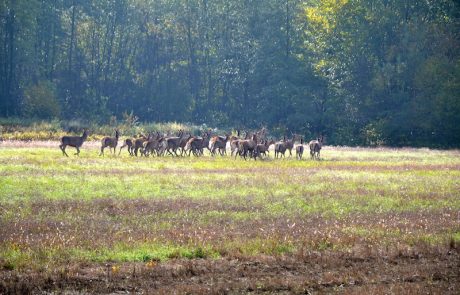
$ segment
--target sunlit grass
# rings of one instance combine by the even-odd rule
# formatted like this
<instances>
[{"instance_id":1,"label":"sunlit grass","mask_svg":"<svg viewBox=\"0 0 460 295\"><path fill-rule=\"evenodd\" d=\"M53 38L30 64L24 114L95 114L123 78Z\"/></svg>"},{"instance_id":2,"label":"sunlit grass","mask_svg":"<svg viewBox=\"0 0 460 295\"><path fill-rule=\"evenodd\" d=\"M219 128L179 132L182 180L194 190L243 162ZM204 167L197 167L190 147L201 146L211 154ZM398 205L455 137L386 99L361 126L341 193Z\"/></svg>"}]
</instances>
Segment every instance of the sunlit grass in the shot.
<instances>
[{"instance_id":1,"label":"sunlit grass","mask_svg":"<svg viewBox=\"0 0 460 295\"><path fill-rule=\"evenodd\" d=\"M357 243L369 243L378 247L396 242L412 246L419 244L438 245L458 241L459 221L455 216L460 210L460 155L458 151L442 151L422 149L370 149L325 147L322 152L323 159L319 161L271 158L260 161L246 161L229 157L137 158L126 155L98 157L97 143L89 143L79 157L64 157L57 147L16 146L12 143L0 147L0 252L1 262L7 269L28 267L27 261L36 266L66 263L70 261L134 261L163 260L173 258L210 258L228 255L277 255L294 253L300 249L343 251L351 248Z\"/></svg>"}]
</instances>

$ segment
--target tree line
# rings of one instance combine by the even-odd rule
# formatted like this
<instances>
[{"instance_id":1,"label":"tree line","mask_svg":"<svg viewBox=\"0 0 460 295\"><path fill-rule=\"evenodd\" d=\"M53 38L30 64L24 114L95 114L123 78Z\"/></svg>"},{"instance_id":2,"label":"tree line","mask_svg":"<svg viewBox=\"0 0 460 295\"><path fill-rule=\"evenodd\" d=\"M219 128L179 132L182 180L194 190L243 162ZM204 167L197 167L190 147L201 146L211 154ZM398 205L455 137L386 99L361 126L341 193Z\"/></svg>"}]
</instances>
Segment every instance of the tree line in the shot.
<instances>
[{"instance_id":1,"label":"tree line","mask_svg":"<svg viewBox=\"0 0 460 295\"><path fill-rule=\"evenodd\" d=\"M298 133L312 138L324 134L329 144L452 147L460 147L460 13L459 4L453 0L321 0L99 0L5 0L0 3L0 117L35 117L41 119L59 118L63 120L82 119L103 123L131 112L147 123L173 121L241 128L265 126L277 134Z\"/></svg>"}]
</instances>

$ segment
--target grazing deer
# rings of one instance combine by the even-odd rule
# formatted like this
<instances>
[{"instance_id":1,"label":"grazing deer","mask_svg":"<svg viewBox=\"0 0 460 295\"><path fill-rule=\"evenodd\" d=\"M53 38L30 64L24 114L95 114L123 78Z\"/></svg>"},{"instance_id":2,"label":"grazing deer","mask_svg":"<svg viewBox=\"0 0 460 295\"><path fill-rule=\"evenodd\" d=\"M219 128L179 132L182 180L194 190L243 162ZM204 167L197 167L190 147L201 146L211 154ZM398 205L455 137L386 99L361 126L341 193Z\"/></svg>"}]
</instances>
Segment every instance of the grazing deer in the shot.
<instances>
[{"instance_id":1,"label":"grazing deer","mask_svg":"<svg viewBox=\"0 0 460 295\"><path fill-rule=\"evenodd\" d=\"M131 156L135 155L133 153L133 146L134 144L132 139L130 138L126 138L128 139L125 139L123 144L120 148L119 153L120 156L121 150L125 147L127 147L128 153L129 151L130 156Z\"/></svg>"},{"instance_id":2,"label":"grazing deer","mask_svg":"<svg viewBox=\"0 0 460 295\"><path fill-rule=\"evenodd\" d=\"M119 130L116 130L115 133L115 137L104 137L101 142L101 151L99 155L99 156L104 155L104 150L106 147L110 147L109 148L110 153L112 153L112 147L113 149L114 154L118 143L118 141L120 134Z\"/></svg>"},{"instance_id":3,"label":"grazing deer","mask_svg":"<svg viewBox=\"0 0 460 295\"><path fill-rule=\"evenodd\" d=\"M78 152L74 155L79 155L80 151L79 149L87 138L88 136L88 131L85 129L82 135L83 136L63 136L61 139L60 149L61 149L64 155L68 157L68 155L65 151L66 147L68 146L75 147L77 151Z\"/></svg>"},{"instance_id":4,"label":"grazing deer","mask_svg":"<svg viewBox=\"0 0 460 295\"><path fill-rule=\"evenodd\" d=\"M301 160L303 155L304 149L303 142L303 138L301 138L300 145L296 146L296 158L300 160Z\"/></svg>"},{"instance_id":5,"label":"grazing deer","mask_svg":"<svg viewBox=\"0 0 460 295\"><path fill-rule=\"evenodd\" d=\"M319 160L320 156L320 150L321 150L324 139L323 136L320 136L317 140L313 140L309 142L310 151L311 159L315 159Z\"/></svg>"}]
</instances>

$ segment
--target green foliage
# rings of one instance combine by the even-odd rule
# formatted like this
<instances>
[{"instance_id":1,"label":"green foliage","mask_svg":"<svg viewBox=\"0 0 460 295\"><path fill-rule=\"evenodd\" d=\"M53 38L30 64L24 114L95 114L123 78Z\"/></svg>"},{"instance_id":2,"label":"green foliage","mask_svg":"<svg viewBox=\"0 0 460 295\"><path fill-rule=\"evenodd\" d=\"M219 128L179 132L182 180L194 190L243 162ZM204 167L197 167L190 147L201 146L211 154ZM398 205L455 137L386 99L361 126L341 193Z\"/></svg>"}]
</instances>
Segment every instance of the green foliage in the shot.
<instances>
[{"instance_id":1,"label":"green foliage","mask_svg":"<svg viewBox=\"0 0 460 295\"><path fill-rule=\"evenodd\" d=\"M137 122L191 122L198 125L205 123L213 126L255 129L265 125L281 136L291 131L312 138L325 133L329 144L452 147L460 147L458 3L452 0L438 1L357 1L341 0L307 1L294 0L216 1L186 0L162 1L64 1L11 0L0 3L0 97L0 117L51 118L80 122L76 125L109 124L111 118L122 118L123 128L126 133L139 133Z\"/></svg>"},{"instance_id":2,"label":"green foliage","mask_svg":"<svg viewBox=\"0 0 460 295\"><path fill-rule=\"evenodd\" d=\"M48 81L40 81L38 84L29 86L24 92L23 109L23 114L27 117L35 117L41 119L48 119L55 118L59 117L60 113L60 106L56 96L54 85Z\"/></svg>"}]
</instances>

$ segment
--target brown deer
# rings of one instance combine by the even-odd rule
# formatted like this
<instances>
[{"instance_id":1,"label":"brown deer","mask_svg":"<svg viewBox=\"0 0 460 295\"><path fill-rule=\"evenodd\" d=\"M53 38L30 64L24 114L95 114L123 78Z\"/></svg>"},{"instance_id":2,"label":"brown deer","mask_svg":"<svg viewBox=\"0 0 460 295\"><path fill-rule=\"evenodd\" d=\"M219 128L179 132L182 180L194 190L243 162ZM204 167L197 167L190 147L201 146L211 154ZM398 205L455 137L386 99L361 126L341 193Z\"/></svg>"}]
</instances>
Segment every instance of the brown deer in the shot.
<instances>
[{"instance_id":1,"label":"brown deer","mask_svg":"<svg viewBox=\"0 0 460 295\"><path fill-rule=\"evenodd\" d=\"M187 144L187 143L192 137L192 136L189 132L189 135L181 138L181 139L179 143L179 147L177 147L181 149L180 155L182 156L186 155L185 148Z\"/></svg>"},{"instance_id":2,"label":"brown deer","mask_svg":"<svg viewBox=\"0 0 460 295\"><path fill-rule=\"evenodd\" d=\"M324 139L323 136L320 136L317 140L313 140L309 142L310 151L311 159L315 159L319 160L320 158L320 151L322 147Z\"/></svg>"},{"instance_id":3,"label":"brown deer","mask_svg":"<svg viewBox=\"0 0 460 295\"><path fill-rule=\"evenodd\" d=\"M104 137L101 142L101 151L99 155L99 156L104 155L104 150L106 147L110 147L109 148L110 153L112 153L112 149L113 147L113 152L114 154L118 143L118 141L120 134L119 130L115 130L115 137Z\"/></svg>"},{"instance_id":4,"label":"brown deer","mask_svg":"<svg viewBox=\"0 0 460 295\"><path fill-rule=\"evenodd\" d=\"M142 153L147 158L150 154L159 156L160 154L159 152L161 144L164 139L158 131L156 135L157 136L150 136L148 141L144 142L144 145Z\"/></svg>"},{"instance_id":5,"label":"brown deer","mask_svg":"<svg viewBox=\"0 0 460 295\"><path fill-rule=\"evenodd\" d=\"M252 138L248 140L241 140L238 144L238 154L246 160L246 156L249 154L250 157L253 157L255 148L256 148L257 144L257 134L253 134ZM236 159L236 154L235 157Z\"/></svg>"},{"instance_id":6,"label":"brown deer","mask_svg":"<svg viewBox=\"0 0 460 295\"><path fill-rule=\"evenodd\" d=\"M170 137L166 137L164 141L163 140L162 153L166 152L172 156L180 156L177 154L177 150L180 146L180 144L185 137L184 132L180 129L178 136Z\"/></svg>"},{"instance_id":7,"label":"brown deer","mask_svg":"<svg viewBox=\"0 0 460 295\"><path fill-rule=\"evenodd\" d=\"M85 129L82 135L83 136L63 136L61 139L60 149L61 149L64 155L68 157L68 155L65 151L66 147L68 146L75 147L77 151L78 152L74 155L79 155L80 151L79 149L87 138L88 136L88 130Z\"/></svg>"},{"instance_id":8,"label":"brown deer","mask_svg":"<svg viewBox=\"0 0 460 295\"><path fill-rule=\"evenodd\" d=\"M303 155L304 149L303 142L303 138L301 138L300 145L296 146L296 158L300 160L301 160Z\"/></svg>"},{"instance_id":9,"label":"brown deer","mask_svg":"<svg viewBox=\"0 0 460 295\"><path fill-rule=\"evenodd\" d=\"M141 151L141 155L142 157L143 150L143 146L145 141L148 141L149 138L142 134L140 134L140 137L135 139L134 141L134 145L132 148L133 155L134 154L137 158L138 154L139 149Z\"/></svg>"},{"instance_id":10,"label":"brown deer","mask_svg":"<svg viewBox=\"0 0 460 295\"><path fill-rule=\"evenodd\" d=\"M240 130L237 130L237 136L232 136L230 139L230 144L231 154L232 158L234 153L235 153L235 158L237 154L239 149L239 144L243 139L241 139L240 136ZM244 140L245 139L249 139L249 133L247 132L246 131Z\"/></svg>"},{"instance_id":11,"label":"brown deer","mask_svg":"<svg viewBox=\"0 0 460 295\"><path fill-rule=\"evenodd\" d=\"M254 158L259 157L261 158L262 153L265 157L267 157L267 153L269 153L269 149L270 145L275 144L275 141L273 140L266 140L264 143L258 144L257 145L254 152Z\"/></svg>"},{"instance_id":12,"label":"brown deer","mask_svg":"<svg viewBox=\"0 0 460 295\"><path fill-rule=\"evenodd\" d=\"M128 153L129 151L130 156L131 156L135 155L133 153L133 146L134 144L132 139L130 138L126 138L128 139L125 139L123 144L120 148L119 153L120 156L121 150L125 147L127 147Z\"/></svg>"},{"instance_id":13,"label":"brown deer","mask_svg":"<svg viewBox=\"0 0 460 295\"><path fill-rule=\"evenodd\" d=\"M282 157L280 156L285 157L285 152L287 148L286 147L286 136L284 136L283 140L276 143L275 144L275 158Z\"/></svg>"},{"instance_id":14,"label":"brown deer","mask_svg":"<svg viewBox=\"0 0 460 295\"><path fill-rule=\"evenodd\" d=\"M295 140L297 135L294 134L290 140L285 140L286 151L287 150L289 150L289 157L293 156L292 155L292 148L293 150Z\"/></svg>"},{"instance_id":15,"label":"brown deer","mask_svg":"<svg viewBox=\"0 0 460 295\"><path fill-rule=\"evenodd\" d=\"M230 137L231 136L227 134L225 137L221 136L216 136L212 137L210 141L210 146L211 154L213 157L216 153L216 149L218 149L221 156L224 156L222 155L226 154L226 144Z\"/></svg>"},{"instance_id":16,"label":"brown deer","mask_svg":"<svg viewBox=\"0 0 460 295\"><path fill-rule=\"evenodd\" d=\"M192 136L187 142L185 148L184 146L185 154L189 156L190 156L192 152L194 156L199 156L199 149L201 148L203 140L203 137ZM187 153L188 151L188 155Z\"/></svg>"},{"instance_id":17,"label":"brown deer","mask_svg":"<svg viewBox=\"0 0 460 295\"><path fill-rule=\"evenodd\" d=\"M194 156L198 156L203 155L203 150L209 143L209 133L207 132L203 133L201 137L192 137L188 140L186 145L184 149L186 154L188 150L188 155L189 157L192 152Z\"/></svg>"}]
</instances>

